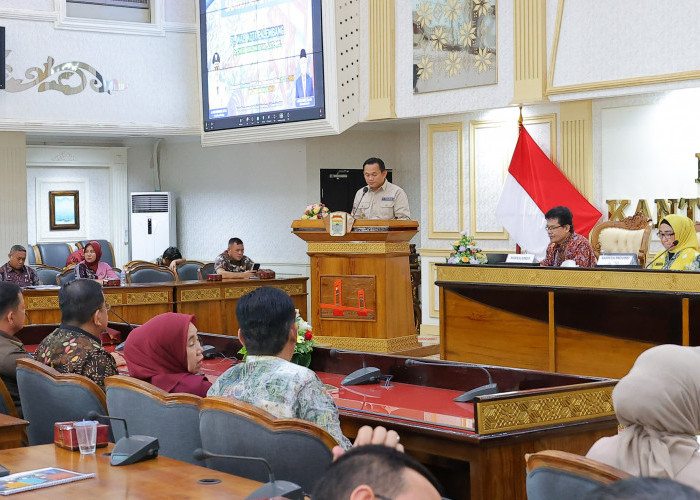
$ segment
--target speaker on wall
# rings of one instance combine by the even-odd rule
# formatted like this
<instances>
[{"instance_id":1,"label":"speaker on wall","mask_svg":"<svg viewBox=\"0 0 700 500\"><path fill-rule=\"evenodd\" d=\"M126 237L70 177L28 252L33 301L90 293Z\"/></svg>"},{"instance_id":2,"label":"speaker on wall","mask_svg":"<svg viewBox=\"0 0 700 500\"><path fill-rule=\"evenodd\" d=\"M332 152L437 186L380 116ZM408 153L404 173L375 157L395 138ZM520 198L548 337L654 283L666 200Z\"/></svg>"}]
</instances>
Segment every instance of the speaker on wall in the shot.
<instances>
[{"instance_id":1,"label":"speaker on wall","mask_svg":"<svg viewBox=\"0 0 700 500\"><path fill-rule=\"evenodd\" d=\"M0 27L0 89L5 89L6 78L5 77L5 27Z\"/></svg>"}]
</instances>

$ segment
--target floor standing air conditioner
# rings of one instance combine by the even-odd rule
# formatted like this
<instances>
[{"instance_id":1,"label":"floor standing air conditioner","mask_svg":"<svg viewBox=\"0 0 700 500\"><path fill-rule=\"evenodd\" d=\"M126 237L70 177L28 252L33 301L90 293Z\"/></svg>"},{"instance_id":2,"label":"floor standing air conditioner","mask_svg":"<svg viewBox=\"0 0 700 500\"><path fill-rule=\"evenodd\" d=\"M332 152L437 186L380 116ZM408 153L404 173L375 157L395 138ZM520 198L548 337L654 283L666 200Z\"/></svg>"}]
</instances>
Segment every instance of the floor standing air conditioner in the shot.
<instances>
[{"instance_id":1,"label":"floor standing air conditioner","mask_svg":"<svg viewBox=\"0 0 700 500\"><path fill-rule=\"evenodd\" d=\"M131 260L139 260L152 261L163 254L164 250L170 246L176 246L176 226L174 198L171 192L136 192L131 194Z\"/></svg>"}]
</instances>

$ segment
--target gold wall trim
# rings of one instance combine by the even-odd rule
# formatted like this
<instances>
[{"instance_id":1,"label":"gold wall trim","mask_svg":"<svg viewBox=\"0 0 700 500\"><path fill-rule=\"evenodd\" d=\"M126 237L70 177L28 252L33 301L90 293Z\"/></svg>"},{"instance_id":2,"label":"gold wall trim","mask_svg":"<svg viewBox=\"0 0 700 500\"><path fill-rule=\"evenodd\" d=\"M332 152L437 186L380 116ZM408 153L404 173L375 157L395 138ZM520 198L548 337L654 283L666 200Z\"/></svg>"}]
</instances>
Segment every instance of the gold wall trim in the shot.
<instances>
[{"instance_id":1,"label":"gold wall trim","mask_svg":"<svg viewBox=\"0 0 700 500\"><path fill-rule=\"evenodd\" d=\"M567 102L561 103L560 108L561 120L562 148L561 169L570 182L590 201L593 195L593 160L592 129L593 125L592 112L592 99L583 101Z\"/></svg>"},{"instance_id":2,"label":"gold wall trim","mask_svg":"<svg viewBox=\"0 0 700 500\"><path fill-rule=\"evenodd\" d=\"M546 99L545 94L547 73L546 68L546 0L519 0L514 3L514 93L513 102L518 104L540 102Z\"/></svg>"},{"instance_id":3,"label":"gold wall trim","mask_svg":"<svg viewBox=\"0 0 700 500\"><path fill-rule=\"evenodd\" d=\"M396 118L395 109L395 9L394 0L369 0L369 113L366 119L372 120Z\"/></svg>"},{"instance_id":4,"label":"gold wall trim","mask_svg":"<svg viewBox=\"0 0 700 500\"><path fill-rule=\"evenodd\" d=\"M190 302L217 299L221 299L221 290L218 288L199 288L201 289L183 290L180 293L180 302Z\"/></svg>"},{"instance_id":5,"label":"gold wall trim","mask_svg":"<svg viewBox=\"0 0 700 500\"><path fill-rule=\"evenodd\" d=\"M427 125L428 144L428 237L432 239L455 239L459 237L459 233L464 230L464 204L465 204L463 187L464 183L463 174L463 122L449 123L431 124ZM435 200L433 184L434 182L434 168L433 164L434 152L434 135L440 133L448 133L457 131L458 151L457 159L458 163L458 199L456 199L458 215L458 227L453 231L436 231L434 219L434 206Z\"/></svg>"},{"instance_id":6,"label":"gold wall trim","mask_svg":"<svg viewBox=\"0 0 700 500\"><path fill-rule=\"evenodd\" d=\"M645 270L629 271L614 271L591 269L558 269L536 267L528 268L517 267L513 268L498 268L475 265L441 266L437 268L437 281L459 283L494 284L519 285L533 287L611 290L652 291L698 294L700 290L700 273L671 271L666 272Z\"/></svg>"},{"instance_id":7,"label":"gold wall trim","mask_svg":"<svg viewBox=\"0 0 700 500\"><path fill-rule=\"evenodd\" d=\"M410 253L409 242L340 242L336 243L332 242L308 242L308 253L338 253L343 254L348 253L357 254L355 253L375 254L398 253Z\"/></svg>"},{"instance_id":8,"label":"gold wall trim","mask_svg":"<svg viewBox=\"0 0 700 500\"><path fill-rule=\"evenodd\" d=\"M450 249L443 249L423 248L419 248L418 251L419 255L427 257L443 257L447 258L450 254Z\"/></svg>"},{"instance_id":9,"label":"gold wall trim","mask_svg":"<svg viewBox=\"0 0 700 500\"><path fill-rule=\"evenodd\" d=\"M259 288L259 286L243 286L239 287L230 287L224 289L224 295L225 299L237 299ZM285 284L281 285L269 284L264 285L281 289L290 295L301 295L306 294L304 284Z\"/></svg>"},{"instance_id":10,"label":"gold wall trim","mask_svg":"<svg viewBox=\"0 0 700 500\"><path fill-rule=\"evenodd\" d=\"M482 435L566 423L586 419L614 416L612 397L613 384L610 386L525 397L502 400L480 402L476 404L477 412L477 433Z\"/></svg>"},{"instance_id":11,"label":"gold wall trim","mask_svg":"<svg viewBox=\"0 0 700 500\"><path fill-rule=\"evenodd\" d=\"M169 304L169 296L168 292L164 291L153 291L151 292L127 293L127 299L126 303L130 305L145 304L151 304L160 303Z\"/></svg>"},{"instance_id":12,"label":"gold wall trim","mask_svg":"<svg viewBox=\"0 0 700 500\"><path fill-rule=\"evenodd\" d=\"M39 296L37 297L25 296L25 306L26 310L44 310L48 309L55 310L59 309L58 295L53 296Z\"/></svg>"},{"instance_id":13,"label":"gold wall trim","mask_svg":"<svg viewBox=\"0 0 700 500\"><path fill-rule=\"evenodd\" d=\"M334 348L340 349L379 353L389 353L418 348L422 346L418 341L417 335L411 335L407 336L385 339L374 339L349 337L319 336L314 337L320 344Z\"/></svg>"},{"instance_id":14,"label":"gold wall trim","mask_svg":"<svg viewBox=\"0 0 700 500\"><path fill-rule=\"evenodd\" d=\"M439 295L436 291L435 286L436 266L437 262L429 262L429 273L428 280L424 280L429 284L429 317L434 318L439 318Z\"/></svg>"},{"instance_id":15,"label":"gold wall trim","mask_svg":"<svg viewBox=\"0 0 700 500\"><path fill-rule=\"evenodd\" d=\"M119 306L123 304L123 298L121 292L117 293L109 293L106 289L104 295L105 297L105 301L108 305L113 306Z\"/></svg>"},{"instance_id":16,"label":"gold wall trim","mask_svg":"<svg viewBox=\"0 0 700 500\"><path fill-rule=\"evenodd\" d=\"M557 57L565 0L559 0L551 54L550 57L545 96L554 95L593 91L626 87L639 86L690 80L700 79L700 70L695 70L638 77L582 83L566 85L554 86L554 79Z\"/></svg>"}]
</instances>

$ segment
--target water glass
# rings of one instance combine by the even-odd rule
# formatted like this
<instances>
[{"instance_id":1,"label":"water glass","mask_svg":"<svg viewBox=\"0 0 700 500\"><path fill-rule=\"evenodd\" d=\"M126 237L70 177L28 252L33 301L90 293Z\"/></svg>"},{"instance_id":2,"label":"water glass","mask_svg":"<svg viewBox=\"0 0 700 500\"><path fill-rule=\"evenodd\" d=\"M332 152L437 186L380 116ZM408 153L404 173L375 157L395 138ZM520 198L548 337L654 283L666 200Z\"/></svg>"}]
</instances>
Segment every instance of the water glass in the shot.
<instances>
[{"instance_id":1,"label":"water glass","mask_svg":"<svg viewBox=\"0 0 700 500\"><path fill-rule=\"evenodd\" d=\"M95 453L98 421L80 421L74 423L73 426L75 429L79 447L81 454L91 454Z\"/></svg>"}]
</instances>

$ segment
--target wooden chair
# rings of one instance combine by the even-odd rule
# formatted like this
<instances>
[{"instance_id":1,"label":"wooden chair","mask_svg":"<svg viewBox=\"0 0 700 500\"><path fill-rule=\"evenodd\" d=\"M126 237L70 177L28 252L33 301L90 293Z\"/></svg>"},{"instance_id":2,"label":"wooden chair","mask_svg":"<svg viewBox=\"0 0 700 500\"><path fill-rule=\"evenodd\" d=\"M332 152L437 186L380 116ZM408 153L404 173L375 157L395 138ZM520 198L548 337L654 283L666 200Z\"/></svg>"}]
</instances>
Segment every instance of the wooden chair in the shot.
<instances>
[{"instance_id":1,"label":"wooden chair","mask_svg":"<svg viewBox=\"0 0 700 500\"><path fill-rule=\"evenodd\" d=\"M591 230L589 238L597 259L603 253L632 253L637 254L639 263L643 268L645 265L651 239L652 222L642 212L638 212L634 215L626 218L621 221L607 221L599 223Z\"/></svg>"},{"instance_id":2,"label":"wooden chair","mask_svg":"<svg viewBox=\"0 0 700 500\"><path fill-rule=\"evenodd\" d=\"M207 275L212 274L214 274L214 263L206 263L197 271L198 279L201 280L205 280L207 279Z\"/></svg>"},{"instance_id":3,"label":"wooden chair","mask_svg":"<svg viewBox=\"0 0 700 500\"><path fill-rule=\"evenodd\" d=\"M124 271L128 270L129 268L134 267L138 265L147 264L153 265L153 263L148 261L140 260L133 260L124 265Z\"/></svg>"},{"instance_id":4,"label":"wooden chair","mask_svg":"<svg viewBox=\"0 0 700 500\"><path fill-rule=\"evenodd\" d=\"M75 272L75 266L70 266L63 269L56 277L56 284L61 286L70 282L76 279Z\"/></svg>"},{"instance_id":5,"label":"wooden chair","mask_svg":"<svg viewBox=\"0 0 700 500\"><path fill-rule=\"evenodd\" d=\"M30 422L27 433L30 445L48 444L53 442L54 422L83 420L91 410L103 414L106 410L106 401L105 394L95 382L81 375L70 373L60 373L54 369L36 360L27 358L17 360L17 381L24 418Z\"/></svg>"},{"instance_id":6,"label":"wooden chair","mask_svg":"<svg viewBox=\"0 0 700 500\"><path fill-rule=\"evenodd\" d=\"M125 270L127 283L144 283L167 282L172 282L177 281L177 276L175 272L168 268L150 263L148 264L141 264L128 268Z\"/></svg>"},{"instance_id":7,"label":"wooden chair","mask_svg":"<svg viewBox=\"0 0 700 500\"><path fill-rule=\"evenodd\" d=\"M19 415L15 404L8 390L6 385L2 379L0 379L0 413L8 415L15 417L19 417Z\"/></svg>"},{"instance_id":8,"label":"wooden chair","mask_svg":"<svg viewBox=\"0 0 700 500\"><path fill-rule=\"evenodd\" d=\"M40 265L34 265L32 266L36 272L39 279L44 285L52 285L56 284L56 278L63 270L60 268L38 264Z\"/></svg>"},{"instance_id":9,"label":"wooden chair","mask_svg":"<svg viewBox=\"0 0 700 500\"><path fill-rule=\"evenodd\" d=\"M569 500L582 500L588 497L589 493L600 486L610 484L618 480L633 477L626 472L611 466L571 453L554 450L547 450L525 455L527 472L526 487L528 500L547 500L557 498L565 498Z\"/></svg>"},{"instance_id":10,"label":"wooden chair","mask_svg":"<svg viewBox=\"0 0 700 500\"><path fill-rule=\"evenodd\" d=\"M197 280L200 279L198 274L199 270L206 264L198 261L192 261L186 260L177 265L177 272L178 280L183 281Z\"/></svg>"},{"instance_id":11,"label":"wooden chair","mask_svg":"<svg viewBox=\"0 0 700 500\"><path fill-rule=\"evenodd\" d=\"M105 379L108 415L127 419L130 434L154 436L158 439L160 447L159 454L166 457L198 465L205 466L204 462L195 460L193 456L194 450L202 446L199 430L199 409L202 398L196 395L181 393L168 393L149 383L132 377L117 375ZM123 426L116 423L113 427L114 438L118 439L124 436Z\"/></svg>"},{"instance_id":12,"label":"wooden chair","mask_svg":"<svg viewBox=\"0 0 700 500\"><path fill-rule=\"evenodd\" d=\"M306 491L311 491L316 481L332 461L332 448L338 444L327 431L306 420L277 418L267 412L250 404L232 398L220 397L207 397L202 400L200 410L200 431L203 448L208 452L265 458L273 469L277 479L288 480L300 485ZM266 482L268 477L266 471L260 464L220 459L210 459L206 462L208 467L259 481Z\"/></svg>"}]
</instances>

